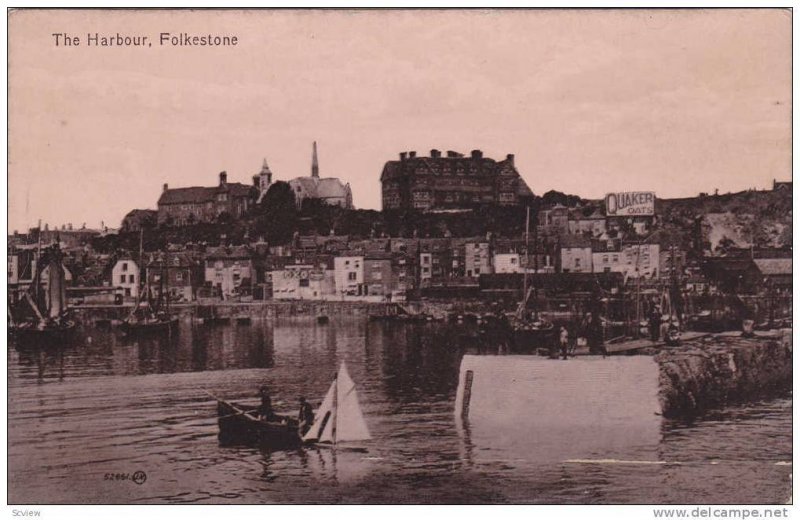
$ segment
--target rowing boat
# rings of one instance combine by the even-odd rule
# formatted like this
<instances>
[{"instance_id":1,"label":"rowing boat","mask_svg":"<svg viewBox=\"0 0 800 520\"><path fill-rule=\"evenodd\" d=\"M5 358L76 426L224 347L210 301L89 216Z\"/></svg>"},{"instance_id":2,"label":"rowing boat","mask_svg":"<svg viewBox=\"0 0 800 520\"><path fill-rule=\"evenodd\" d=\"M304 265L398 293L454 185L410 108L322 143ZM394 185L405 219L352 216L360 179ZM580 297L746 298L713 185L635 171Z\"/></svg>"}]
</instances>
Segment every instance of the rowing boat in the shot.
<instances>
[{"instance_id":1,"label":"rowing boat","mask_svg":"<svg viewBox=\"0 0 800 520\"><path fill-rule=\"evenodd\" d=\"M301 434L299 420L283 415L274 415L270 421L258 416L256 406L232 403L215 397L218 403L219 442L223 445L256 445L270 449L293 449L305 444L317 444L334 446L367 440L371 437L360 408L354 382L350 377L343 362L319 408L315 413L314 421L306 432Z\"/></svg>"}]
</instances>

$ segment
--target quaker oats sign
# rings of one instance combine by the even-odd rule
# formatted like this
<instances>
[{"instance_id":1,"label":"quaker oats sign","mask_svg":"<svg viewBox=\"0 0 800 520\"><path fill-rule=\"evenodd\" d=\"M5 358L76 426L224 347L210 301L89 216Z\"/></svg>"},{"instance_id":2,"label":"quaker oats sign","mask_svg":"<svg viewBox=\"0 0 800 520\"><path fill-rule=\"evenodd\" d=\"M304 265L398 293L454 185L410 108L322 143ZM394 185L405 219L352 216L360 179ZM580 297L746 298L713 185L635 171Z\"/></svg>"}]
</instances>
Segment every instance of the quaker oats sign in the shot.
<instances>
[{"instance_id":1,"label":"quaker oats sign","mask_svg":"<svg viewBox=\"0 0 800 520\"><path fill-rule=\"evenodd\" d=\"M650 216L654 215L655 192L620 192L607 194L605 198L607 216Z\"/></svg>"}]
</instances>

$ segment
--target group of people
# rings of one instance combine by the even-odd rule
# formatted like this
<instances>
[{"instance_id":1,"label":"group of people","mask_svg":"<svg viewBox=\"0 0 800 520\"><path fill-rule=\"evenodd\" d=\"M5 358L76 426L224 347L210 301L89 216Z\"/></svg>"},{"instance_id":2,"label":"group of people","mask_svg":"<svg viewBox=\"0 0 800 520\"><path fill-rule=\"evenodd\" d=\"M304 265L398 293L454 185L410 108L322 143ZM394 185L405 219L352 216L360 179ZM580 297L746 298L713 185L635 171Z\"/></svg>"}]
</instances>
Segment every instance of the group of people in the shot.
<instances>
[{"instance_id":1,"label":"group of people","mask_svg":"<svg viewBox=\"0 0 800 520\"><path fill-rule=\"evenodd\" d=\"M270 394L267 386L262 385L259 390L261 403L255 411L259 419L269 422L284 422L286 418L276 414L273 408ZM302 395L299 399L298 425L298 429L301 436L305 435L312 425L315 417L312 407Z\"/></svg>"},{"instance_id":2,"label":"group of people","mask_svg":"<svg viewBox=\"0 0 800 520\"><path fill-rule=\"evenodd\" d=\"M566 325L561 325L558 331L557 342L558 350L551 353L551 357L556 358L560 355L561 359L566 360L571 353L580 342L584 342L589 348L590 353L595 354L607 355L607 351L604 343L604 337L602 325L599 319L589 312L581 322L577 333L571 332Z\"/></svg>"}]
</instances>

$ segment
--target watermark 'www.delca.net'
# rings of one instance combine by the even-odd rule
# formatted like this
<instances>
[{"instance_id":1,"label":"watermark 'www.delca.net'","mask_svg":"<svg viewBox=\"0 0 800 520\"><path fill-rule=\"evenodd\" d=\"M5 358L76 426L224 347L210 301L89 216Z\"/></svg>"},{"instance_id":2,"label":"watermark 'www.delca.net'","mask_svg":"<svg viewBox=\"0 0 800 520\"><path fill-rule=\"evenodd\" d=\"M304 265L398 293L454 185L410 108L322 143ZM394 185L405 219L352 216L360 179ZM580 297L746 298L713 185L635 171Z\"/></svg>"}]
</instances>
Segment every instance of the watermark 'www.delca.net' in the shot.
<instances>
[{"instance_id":1,"label":"watermark 'www.delca.net'","mask_svg":"<svg viewBox=\"0 0 800 520\"><path fill-rule=\"evenodd\" d=\"M789 518L789 509L785 507L776 508L728 507L716 507L702 506L691 508L658 508L653 510L654 517L659 518L735 518L739 519L758 518Z\"/></svg>"}]
</instances>

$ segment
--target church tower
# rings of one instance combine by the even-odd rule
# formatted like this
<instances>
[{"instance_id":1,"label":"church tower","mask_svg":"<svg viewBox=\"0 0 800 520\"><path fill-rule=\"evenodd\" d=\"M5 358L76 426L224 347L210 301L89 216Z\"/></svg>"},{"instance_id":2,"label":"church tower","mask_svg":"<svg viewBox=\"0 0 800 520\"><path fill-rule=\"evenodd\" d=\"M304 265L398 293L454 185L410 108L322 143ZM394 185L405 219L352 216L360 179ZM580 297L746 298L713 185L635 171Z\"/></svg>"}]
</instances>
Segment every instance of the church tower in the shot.
<instances>
[{"instance_id":1,"label":"church tower","mask_svg":"<svg viewBox=\"0 0 800 520\"><path fill-rule=\"evenodd\" d=\"M319 169L317 153L317 144L314 140L313 144L312 167L311 165L312 178L319 179Z\"/></svg>"},{"instance_id":2,"label":"church tower","mask_svg":"<svg viewBox=\"0 0 800 520\"><path fill-rule=\"evenodd\" d=\"M260 201L264 196L272 183L272 173L267 163L267 159L264 159L261 170L258 174L253 177L255 187L259 190L259 195L258 200Z\"/></svg>"}]
</instances>

